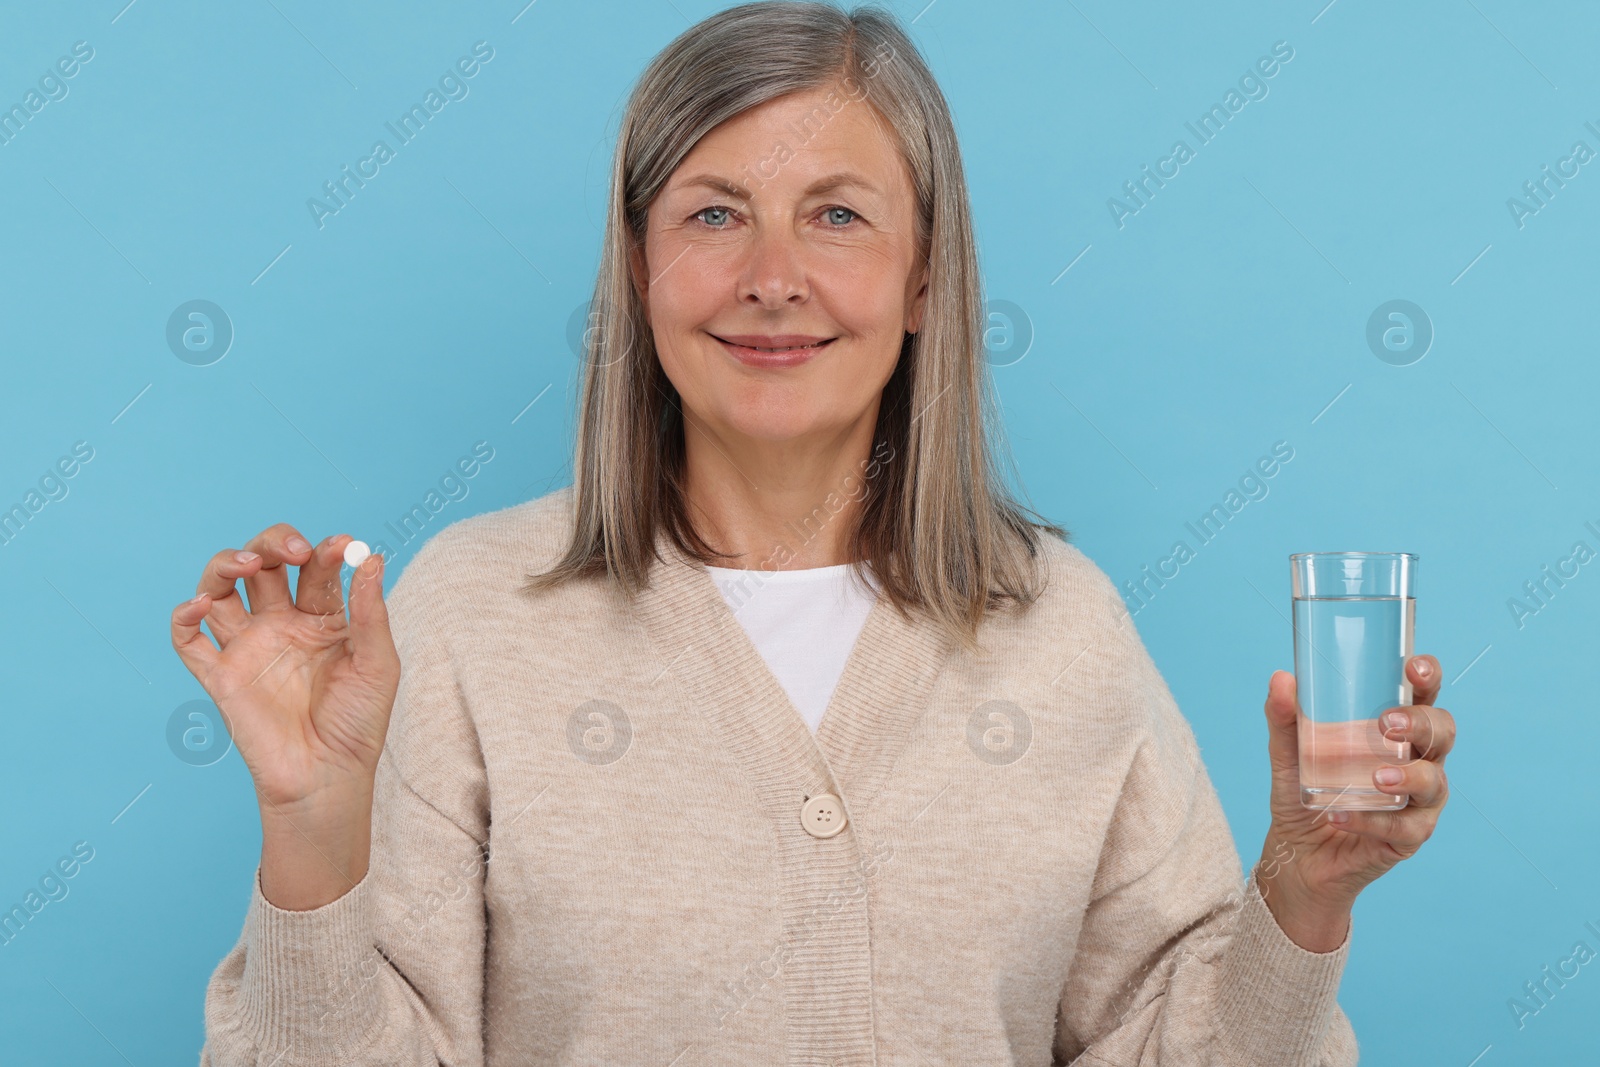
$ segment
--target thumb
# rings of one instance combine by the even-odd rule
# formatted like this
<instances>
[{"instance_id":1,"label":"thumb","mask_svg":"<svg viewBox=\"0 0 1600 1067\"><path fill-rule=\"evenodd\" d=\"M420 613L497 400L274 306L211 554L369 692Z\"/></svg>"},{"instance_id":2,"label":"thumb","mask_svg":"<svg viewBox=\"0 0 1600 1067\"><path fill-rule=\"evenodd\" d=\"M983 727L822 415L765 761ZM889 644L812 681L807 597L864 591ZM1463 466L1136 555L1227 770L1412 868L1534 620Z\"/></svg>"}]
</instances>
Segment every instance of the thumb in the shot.
<instances>
[{"instance_id":1,"label":"thumb","mask_svg":"<svg viewBox=\"0 0 1600 1067\"><path fill-rule=\"evenodd\" d=\"M1285 771L1298 771L1299 754L1298 731L1298 708L1295 676L1290 671L1276 670L1269 679L1269 687L1264 707L1269 731L1269 753L1274 774Z\"/></svg>"},{"instance_id":2,"label":"thumb","mask_svg":"<svg viewBox=\"0 0 1600 1067\"><path fill-rule=\"evenodd\" d=\"M396 657L383 590L384 557L375 552L360 564L351 580L350 607L350 643L355 664L362 673L381 669Z\"/></svg>"}]
</instances>

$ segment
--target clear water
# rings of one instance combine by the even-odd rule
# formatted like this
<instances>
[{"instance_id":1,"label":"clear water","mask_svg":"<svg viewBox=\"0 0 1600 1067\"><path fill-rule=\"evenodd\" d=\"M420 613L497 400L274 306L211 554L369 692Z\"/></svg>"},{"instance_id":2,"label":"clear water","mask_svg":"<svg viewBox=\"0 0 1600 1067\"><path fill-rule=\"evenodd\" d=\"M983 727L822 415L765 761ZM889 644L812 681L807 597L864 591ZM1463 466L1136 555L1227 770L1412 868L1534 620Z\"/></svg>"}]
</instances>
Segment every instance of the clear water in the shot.
<instances>
[{"instance_id":1,"label":"clear water","mask_svg":"<svg viewBox=\"0 0 1600 1067\"><path fill-rule=\"evenodd\" d=\"M1300 771L1303 803L1308 807L1364 810L1404 808L1407 799L1377 790L1371 776L1381 764L1407 763L1411 758L1411 744L1384 739L1376 718L1389 707L1411 704L1413 694L1403 666L1412 653L1415 598L1379 597L1371 598L1294 598L1295 669L1300 705Z\"/></svg>"}]
</instances>

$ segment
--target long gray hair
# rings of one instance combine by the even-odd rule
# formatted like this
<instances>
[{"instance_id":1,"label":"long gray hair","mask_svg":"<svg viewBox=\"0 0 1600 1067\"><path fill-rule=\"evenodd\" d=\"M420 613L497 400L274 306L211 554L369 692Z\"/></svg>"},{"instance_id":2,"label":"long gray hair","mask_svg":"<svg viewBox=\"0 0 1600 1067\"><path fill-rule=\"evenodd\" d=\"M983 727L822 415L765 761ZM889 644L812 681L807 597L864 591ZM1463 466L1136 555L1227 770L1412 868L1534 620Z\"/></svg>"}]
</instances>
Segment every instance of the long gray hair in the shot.
<instances>
[{"instance_id":1,"label":"long gray hair","mask_svg":"<svg viewBox=\"0 0 1600 1067\"><path fill-rule=\"evenodd\" d=\"M1038 538L1043 530L1065 539L1071 534L1011 498L994 455L997 449L1014 472L999 423L983 346L984 306L961 157L947 102L921 56L892 13L870 5L848 11L817 2L755 2L728 8L685 30L651 61L628 98L612 165L604 246L591 305L574 453L574 523L566 553L547 571L527 576L526 589L535 590L572 579L609 575L631 594L646 584L659 530L689 557L717 566L730 558L705 542L689 519L685 491L685 429L679 396L661 366L629 268L631 250L644 242L649 206L699 139L721 123L775 97L834 85L856 86L898 143L915 188L918 250L930 273L920 331L907 335L880 404L873 455L858 488L828 497L859 500L860 517L850 540L857 571L868 563L880 589L901 612L919 609L970 650L986 610L1031 603L1041 592ZM840 508L822 501L795 529L812 534Z\"/></svg>"}]
</instances>

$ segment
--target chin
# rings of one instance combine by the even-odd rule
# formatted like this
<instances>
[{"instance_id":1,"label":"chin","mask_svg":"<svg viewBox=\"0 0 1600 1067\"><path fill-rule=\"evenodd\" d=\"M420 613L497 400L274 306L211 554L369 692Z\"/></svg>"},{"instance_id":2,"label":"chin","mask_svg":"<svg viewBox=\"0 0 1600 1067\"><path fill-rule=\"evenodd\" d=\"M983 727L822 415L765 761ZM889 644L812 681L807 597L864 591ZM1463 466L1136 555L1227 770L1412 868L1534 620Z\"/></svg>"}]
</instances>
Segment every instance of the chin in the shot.
<instances>
[{"instance_id":1,"label":"chin","mask_svg":"<svg viewBox=\"0 0 1600 1067\"><path fill-rule=\"evenodd\" d=\"M752 396L750 390L742 390L740 401L724 409L721 414L724 424L737 433L753 440L777 442L800 438L827 428L826 421L806 405L797 405L792 398L793 390L758 390L768 396Z\"/></svg>"},{"instance_id":2,"label":"chin","mask_svg":"<svg viewBox=\"0 0 1600 1067\"><path fill-rule=\"evenodd\" d=\"M816 421L793 419L777 420L752 417L750 413L744 412L729 420L729 425L740 434L750 439L773 443L778 443L800 439L822 428Z\"/></svg>"}]
</instances>

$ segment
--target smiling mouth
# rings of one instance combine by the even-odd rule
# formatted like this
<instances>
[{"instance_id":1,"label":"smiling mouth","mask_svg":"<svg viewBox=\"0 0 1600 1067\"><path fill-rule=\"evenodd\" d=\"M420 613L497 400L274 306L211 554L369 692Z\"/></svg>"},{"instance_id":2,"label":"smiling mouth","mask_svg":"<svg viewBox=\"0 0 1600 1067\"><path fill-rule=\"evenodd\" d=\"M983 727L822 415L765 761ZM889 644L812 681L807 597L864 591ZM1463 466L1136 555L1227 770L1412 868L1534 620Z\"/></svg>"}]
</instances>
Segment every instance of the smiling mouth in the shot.
<instances>
[{"instance_id":1,"label":"smiling mouth","mask_svg":"<svg viewBox=\"0 0 1600 1067\"><path fill-rule=\"evenodd\" d=\"M770 353L781 353L798 352L818 349L833 342L833 338L802 346L792 346L771 348L757 346L743 345L712 335L718 340L725 344L757 352Z\"/></svg>"}]
</instances>

